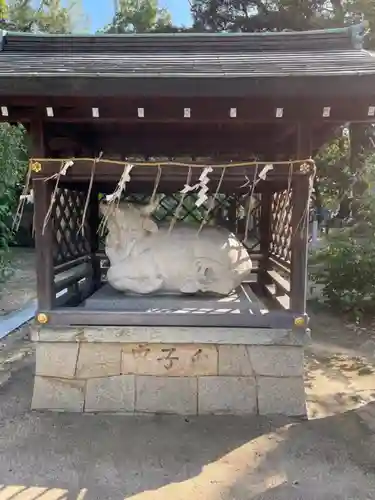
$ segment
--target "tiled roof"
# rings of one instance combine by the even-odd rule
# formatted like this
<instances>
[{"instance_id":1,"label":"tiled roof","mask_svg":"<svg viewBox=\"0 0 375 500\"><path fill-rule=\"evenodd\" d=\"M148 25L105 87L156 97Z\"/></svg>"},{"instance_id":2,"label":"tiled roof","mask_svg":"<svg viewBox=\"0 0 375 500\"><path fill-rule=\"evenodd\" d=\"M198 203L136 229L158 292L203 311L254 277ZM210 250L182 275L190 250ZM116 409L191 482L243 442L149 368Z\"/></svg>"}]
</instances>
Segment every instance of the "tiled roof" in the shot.
<instances>
[{"instance_id":1,"label":"tiled roof","mask_svg":"<svg viewBox=\"0 0 375 500\"><path fill-rule=\"evenodd\" d=\"M220 54L214 53L185 54L181 53L165 54L112 54L104 53L100 55L89 53L30 54L25 57L25 53L8 53L0 54L0 76L22 75L43 76L89 76L140 77L238 77L311 76L357 74L368 74L375 73L375 54L364 51L346 50L329 52L306 52L262 53Z\"/></svg>"},{"instance_id":2,"label":"tiled roof","mask_svg":"<svg viewBox=\"0 0 375 500\"><path fill-rule=\"evenodd\" d=\"M364 74L375 73L375 58L373 53L360 49L364 27L360 25L349 28L303 32L220 34L160 34L126 35L55 35L12 33L4 33L0 56L0 76L73 76L94 77L99 76L128 77L248 77Z\"/></svg>"}]
</instances>

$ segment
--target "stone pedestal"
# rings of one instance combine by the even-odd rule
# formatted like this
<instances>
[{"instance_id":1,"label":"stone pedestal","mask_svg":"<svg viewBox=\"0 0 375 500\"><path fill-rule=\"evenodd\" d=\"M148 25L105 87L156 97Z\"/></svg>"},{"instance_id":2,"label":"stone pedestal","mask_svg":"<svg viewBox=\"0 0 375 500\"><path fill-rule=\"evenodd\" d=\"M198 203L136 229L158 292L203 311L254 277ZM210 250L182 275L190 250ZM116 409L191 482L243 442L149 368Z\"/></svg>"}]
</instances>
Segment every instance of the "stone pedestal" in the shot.
<instances>
[{"instance_id":1,"label":"stone pedestal","mask_svg":"<svg viewBox=\"0 0 375 500\"><path fill-rule=\"evenodd\" d=\"M306 415L303 370L303 348L307 335L303 332L293 332L288 330L168 327L162 328L141 327L73 328L57 328L41 327L33 332L33 340L37 342L36 351L36 371L32 404L32 409L80 412L163 413L186 415L209 414L282 414L292 416L302 416Z\"/></svg>"}]
</instances>

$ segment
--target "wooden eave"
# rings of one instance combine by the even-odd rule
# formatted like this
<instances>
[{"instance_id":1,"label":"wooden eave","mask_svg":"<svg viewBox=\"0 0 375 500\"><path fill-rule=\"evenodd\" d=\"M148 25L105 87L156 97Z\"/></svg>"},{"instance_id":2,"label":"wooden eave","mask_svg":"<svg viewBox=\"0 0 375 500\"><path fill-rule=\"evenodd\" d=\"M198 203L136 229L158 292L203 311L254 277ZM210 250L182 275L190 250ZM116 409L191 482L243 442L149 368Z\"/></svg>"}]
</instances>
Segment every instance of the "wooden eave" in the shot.
<instances>
[{"instance_id":1,"label":"wooden eave","mask_svg":"<svg viewBox=\"0 0 375 500\"><path fill-rule=\"evenodd\" d=\"M276 76L251 78L247 76L220 77L216 76L187 77L183 76L175 77L154 77L139 76L125 78L121 76L116 77L103 74L89 75L44 75L33 73L22 75L16 74L12 75L0 73L0 96L77 97L135 97L212 97L223 98L227 97L258 98L277 97L324 98L341 97L339 98L368 97L373 96L375 92L375 60L374 71L366 73L326 75L308 77L304 75L296 76L291 75L283 77Z\"/></svg>"},{"instance_id":2,"label":"wooden eave","mask_svg":"<svg viewBox=\"0 0 375 500\"><path fill-rule=\"evenodd\" d=\"M369 52L361 49L364 31L363 24L349 28L306 32L219 34L86 35L80 36L4 33L2 40L2 50L0 54L0 95L65 97L162 96L189 97L294 97L348 97L374 95L375 57Z\"/></svg>"}]
</instances>

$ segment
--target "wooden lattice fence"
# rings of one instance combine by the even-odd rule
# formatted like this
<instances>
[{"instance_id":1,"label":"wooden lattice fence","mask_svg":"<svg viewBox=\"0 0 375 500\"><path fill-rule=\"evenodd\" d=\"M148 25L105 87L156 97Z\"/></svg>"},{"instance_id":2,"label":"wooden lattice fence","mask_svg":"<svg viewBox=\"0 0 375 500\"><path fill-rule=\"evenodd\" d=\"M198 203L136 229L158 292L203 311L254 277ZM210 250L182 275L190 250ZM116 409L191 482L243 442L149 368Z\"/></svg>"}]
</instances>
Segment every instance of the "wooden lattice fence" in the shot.
<instances>
[{"instance_id":1,"label":"wooden lattice fence","mask_svg":"<svg viewBox=\"0 0 375 500\"><path fill-rule=\"evenodd\" d=\"M270 254L281 262L289 266L291 261L291 251L292 227L292 190L284 190L273 194L272 198L271 217L271 229Z\"/></svg>"},{"instance_id":2,"label":"wooden lattice fence","mask_svg":"<svg viewBox=\"0 0 375 500\"><path fill-rule=\"evenodd\" d=\"M53 229L53 257L55 266L68 262L77 258L90 254L90 230L88 213L86 214L82 230L81 226L83 217L86 198L86 193L70 189L58 188L52 210Z\"/></svg>"}]
</instances>

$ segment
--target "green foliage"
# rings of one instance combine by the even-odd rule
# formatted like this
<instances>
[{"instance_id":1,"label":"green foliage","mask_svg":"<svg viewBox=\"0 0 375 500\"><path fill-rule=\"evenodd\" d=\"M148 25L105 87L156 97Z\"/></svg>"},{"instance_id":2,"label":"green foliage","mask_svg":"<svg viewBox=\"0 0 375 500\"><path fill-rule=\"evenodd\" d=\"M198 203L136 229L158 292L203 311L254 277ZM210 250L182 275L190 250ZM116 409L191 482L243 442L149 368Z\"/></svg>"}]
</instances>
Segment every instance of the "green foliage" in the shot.
<instances>
[{"instance_id":1,"label":"green foliage","mask_svg":"<svg viewBox=\"0 0 375 500\"><path fill-rule=\"evenodd\" d=\"M353 238L346 230L338 235L330 238L328 245L324 248L318 251L312 260L315 265L312 274L312 278L315 282L323 285L323 294L328 304L336 310L353 314L358 318L367 313L372 312L375 306L375 237L369 240Z\"/></svg>"},{"instance_id":2,"label":"green foliage","mask_svg":"<svg viewBox=\"0 0 375 500\"><path fill-rule=\"evenodd\" d=\"M111 23L111 24L103 30L108 33L129 33L160 32L177 31L172 25L171 16L167 10L159 8L157 0L120 0L119 9Z\"/></svg>"},{"instance_id":3,"label":"green foliage","mask_svg":"<svg viewBox=\"0 0 375 500\"><path fill-rule=\"evenodd\" d=\"M0 0L0 19L5 20L8 18L8 10L7 1L5 0Z\"/></svg>"},{"instance_id":4,"label":"green foliage","mask_svg":"<svg viewBox=\"0 0 375 500\"><path fill-rule=\"evenodd\" d=\"M70 33L76 30L85 23L85 19L81 11L81 4L80 0L70 0L68 3L61 0L40 0L39 4L31 0L9 0L8 5L8 15L7 20L10 29L18 31L28 31L37 30L42 32L55 33Z\"/></svg>"},{"instance_id":5,"label":"green foliage","mask_svg":"<svg viewBox=\"0 0 375 500\"><path fill-rule=\"evenodd\" d=\"M373 185L375 166L375 158L371 156L366 163L366 177L369 188L359 201L358 217L350 226L327 238L326 244L314 253L311 259L312 269L310 274L313 280L323 286L323 294L328 304L337 310L354 314L357 319L368 313L373 313L375 306L375 203Z\"/></svg>"},{"instance_id":6,"label":"green foliage","mask_svg":"<svg viewBox=\"0 0 375 500\"><path fill-rule=\"evenodd\" d=\"M224 31L236 32L241 31L250 32L266 30L303 30L332 27L340 27L346 24L353 24L364 18L369 21L371 28L375 29L375 3L371 0L333 0L329 2L323 0L191 0L194 25L197 30Z\"/></svg>"},{"instance_id":7,"label":"green foliage","mask_svg":"<svg viewBox=\"0 0 375 500\"><path fill-rule=\"evenodd\" d=\"M340 200L349 193L353 180L353 174L350 168L350 143L348 134L342 133L328 144L316 155L315 160L317 168L317 181L319 185L323 206L332 209L337 209Z\"/></svg>"},{"instance_id":8,"label":"green foliage","mask_svg":"<svg viewBox=\"0 0 375 500\"><path fill-rule=\"evenodd\" d=\"M317 167L317 173L316 182L319 188L322 206L335 210L339 208L340 202L353 195L356 196L365 192L371 179L375 179L375 165L373 157L373 141L372 136L374 131L372 126L367 127L364 125L360 131L360 137L355 137L354 140L359 140L358 148L355 152L351 149L349 136L351 132L348 128L344 128L338 131L336 137L318 152L314 159Z\"/></svg>"},{"instance_id":9,"label":"green foliage","mask_svg":"<svg viewBox=\"0 0 375 500\"><path fill-rule=\"evenodd\" d=\"M13 239L13 235L10 224L9 215L14 212L17 204L17 195L20 185L24 180L27 169L27 151L25 145L25 129L21 126L12 126L6 122L0 125L0 280L3 280L7 274L7 265L9 254L9 245Z\"/></svg>"}]
</instances>

